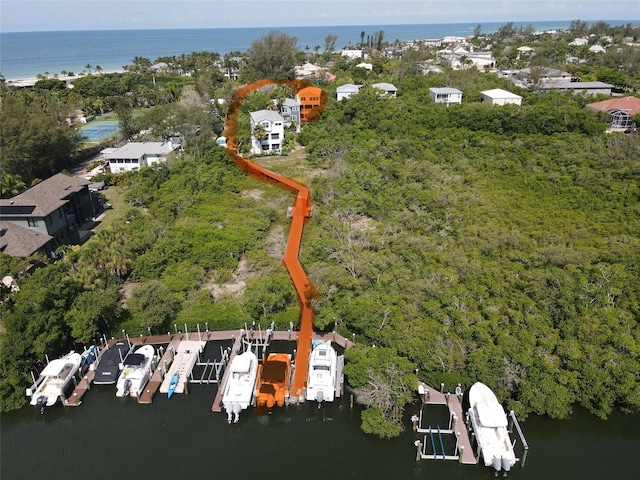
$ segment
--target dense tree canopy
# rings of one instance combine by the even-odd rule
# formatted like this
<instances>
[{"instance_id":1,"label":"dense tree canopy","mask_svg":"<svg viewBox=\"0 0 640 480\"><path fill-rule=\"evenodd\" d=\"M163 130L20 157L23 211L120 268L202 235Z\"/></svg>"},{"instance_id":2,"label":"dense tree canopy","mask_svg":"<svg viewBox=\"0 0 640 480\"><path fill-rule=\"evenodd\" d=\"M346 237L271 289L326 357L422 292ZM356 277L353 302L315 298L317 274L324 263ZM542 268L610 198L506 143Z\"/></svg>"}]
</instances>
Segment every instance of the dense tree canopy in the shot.
<instances>
[{"instance_id":1,"label":"dense tree canopy","mask_svg":"<svg viewBox=\"0 0 640 480\"><path fill-rule=\"evenodd\" d=\"M273 79L288 79L293 78L294 72L293 68L296 63L296 56L298 49L296 46L297 38L275 30L269 32L264 36L254 41L246 53L245 61L241 69L242 80L248 82L264 78Z\"/></svg>"}]
</instances>

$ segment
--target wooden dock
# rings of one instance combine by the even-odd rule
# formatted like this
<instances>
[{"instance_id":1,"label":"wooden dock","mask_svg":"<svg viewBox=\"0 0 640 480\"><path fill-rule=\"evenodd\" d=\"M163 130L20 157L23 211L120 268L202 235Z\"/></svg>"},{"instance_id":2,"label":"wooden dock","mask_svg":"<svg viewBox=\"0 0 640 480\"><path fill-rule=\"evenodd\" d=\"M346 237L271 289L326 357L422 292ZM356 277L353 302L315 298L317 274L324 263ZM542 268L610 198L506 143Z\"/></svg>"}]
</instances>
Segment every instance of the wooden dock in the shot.
<instances>
[{"instance_id":1,"label":"wooden dock","mask_svg":"<svg viewBox=\"0 0 640 480\"><path fill-rule=\"evenodd\" d=\"M443 393L434 388L422 383L421 384L422 389L425 393L420 397L424 405L443 405L448 407L451 416L456 415L456 421L451 430L443 430L442 433L451 434L458 437L458 442L459 449L455 456L449 456L445 458L438 456L438 459L458 460L461 464L476 464L477 460L474 453L468 431L466 427L465 418L464 414L462 410L461 399L456 393ZM418 433L424 433L427 431L418 427ZM425 459L429 457L421 455Z\"/></svg>"},{"instance_id":2,"label":"wooden dock","mask_svg":"<svg viewBox=\"0 0 640 480\"><path fill-rule=\"evenodd\" d=\"M211 409L214 412L221 412L223 407L222 406L222 399L224 387L226 384L230 369L225 368L223 375L218 387ZM229 358L229 363L230 365L240 349L242 340L242 330L236 331L235 340Z\"/></svg>"}]
</instances>

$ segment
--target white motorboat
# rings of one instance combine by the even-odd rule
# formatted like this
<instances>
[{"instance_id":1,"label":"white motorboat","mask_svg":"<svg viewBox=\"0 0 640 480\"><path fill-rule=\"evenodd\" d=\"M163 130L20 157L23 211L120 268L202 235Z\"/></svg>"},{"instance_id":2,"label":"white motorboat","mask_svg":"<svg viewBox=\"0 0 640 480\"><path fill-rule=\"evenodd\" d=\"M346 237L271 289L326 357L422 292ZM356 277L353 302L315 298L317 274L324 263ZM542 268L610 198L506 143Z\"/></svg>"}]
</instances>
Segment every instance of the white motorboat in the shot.
<instances>
[{"instance_id":1,"label":"white motorboat","mask_svg":"<svg viewBox=\"0 0 640 480\"><path fill-rule=\"evenodd\" d=\"M470 404L469 419L482 455L485 466L492 466L498 475L498 471L503 470L505 476L516 463L516 458L513 446L509 436L507 414L491 389L482 383L477 382L470 388L468 396Z\"/></svg>"},{"instance_id":2,"label":"white motorboat","mask_svg":"<svg viewBox=\"0 0 640 480\"><path fill-rule=\"evenodd\" d=\"M42 414L45 407L53 406L57 401L65 396L65 392L79 368L81 363L81 354L71 351L70 353L61 358L53 360L42 370L38 379L31 388L27 389L26 394L31 397L30 404L38 406Z\"/></svg>"},{"instance_id":3,"label":"white motorboat","mask_svg":"<svg viewBox=\"0 0 640 480\"><path fill-rule=\"evenodd\" d=\"M128 395L138 397L143 390L150 377L151 364L155 355L155 351L153 345L144 345L128 355L124 360L123 369L118 378L116 396L123 397Z\"/></svg>"},{"instance_id":4,"label":"white motorboat","mask_svg":"<svg viewBox=\"0 0 640 480\"><path fill-rule=\"evenodd\" d=\"M312 401L316 401L320 403L323 401L333 402L335 394L337 371L337 354L330 342L316 342L310 355L308 377L306 393L306 399Z\"/></svg>"},{"instance_id":5,"label":"white motorboat","mask_svg":"<svg viewBox=\"0 0 640 480\"><path fill-rule=\"evenodd\" d=\"M227 413L229 423L234 422L238 422L240 412L249 407L252 403L255 389L258 365L258 361L257 357L250 349L243 353L235 356L229 366L229 372L223 392L222 403Z\"/></svg>"}]
</instances>

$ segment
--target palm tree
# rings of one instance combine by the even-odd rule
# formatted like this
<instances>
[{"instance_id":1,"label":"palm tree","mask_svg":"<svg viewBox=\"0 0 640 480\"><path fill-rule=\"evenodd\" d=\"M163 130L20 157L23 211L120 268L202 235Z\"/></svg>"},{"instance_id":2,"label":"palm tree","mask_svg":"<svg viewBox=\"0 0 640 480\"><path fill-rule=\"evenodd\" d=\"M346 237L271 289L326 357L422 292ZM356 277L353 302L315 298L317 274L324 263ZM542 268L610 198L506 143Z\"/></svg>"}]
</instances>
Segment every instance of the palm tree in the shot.
<instances>
[{"instance_id":1,"label":"palm tree","mask_svg":"<svg viewBox=\"0 0 640 480\"><path fill-rule=\"evenodd\" d=\"M364 43L365 31L361 31L360 35L361 39L360 45L361 49L364 45Z\"/></svg>"},{"instance_id":2,"label":"palm tree","mask_svg":"<svg viewBox=\"0 0 640 480\"><path fill-rule=\"evenodd\" d=\"M91 69L93 68L91 64L87 63L85 66L85 68L88 72L89 74L91 73Z\"/></svg>"},{"instance_id":3,"label":"palm tree","mask_svg":"<svg viewBox=\"0 0 640 480\"><path fill-rule=\"evenodd\" d=\"M7 198L17 194L26 187L20 176L16 174L11 174L5 171L0 179L1 195L3 198Z\"/></svg>"}]
</instances>

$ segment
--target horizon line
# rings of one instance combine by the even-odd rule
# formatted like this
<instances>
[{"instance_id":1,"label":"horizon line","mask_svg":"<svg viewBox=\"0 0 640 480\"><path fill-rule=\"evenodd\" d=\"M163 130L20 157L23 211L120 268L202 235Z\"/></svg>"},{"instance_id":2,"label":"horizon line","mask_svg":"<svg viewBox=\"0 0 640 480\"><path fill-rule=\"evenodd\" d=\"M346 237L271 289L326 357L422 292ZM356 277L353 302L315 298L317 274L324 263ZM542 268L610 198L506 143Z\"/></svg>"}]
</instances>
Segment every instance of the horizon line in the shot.
<instances>
[{"instance_id":1,"label":"horizon line","mask_svg":"<svg viewBox=\"0 0 640 480\"><path fill-rule=\"evenodd\" d=\"M56 30L12 30L0 32L0 34L19 33L54 33L77 32L132 31L186 30L226 30L249 29L269 29L273 30L291 28L316 28L353 27L382 26L397 26L442 25L462 25L467 24L471 25L496 24L505 24L509 23L522 24L548 23L559 22L571 22L577 20L592 23L602 22L606 23L611 22L620 22L624 24L640 25L640 19L631 20L613 19L555 19L553 20L520 20L465 22L446 22L424 23L372 23L337 25L303 25L256 26L214 27L175 27L131 28L78 29Z\"/></svg>"}]
</instances>

